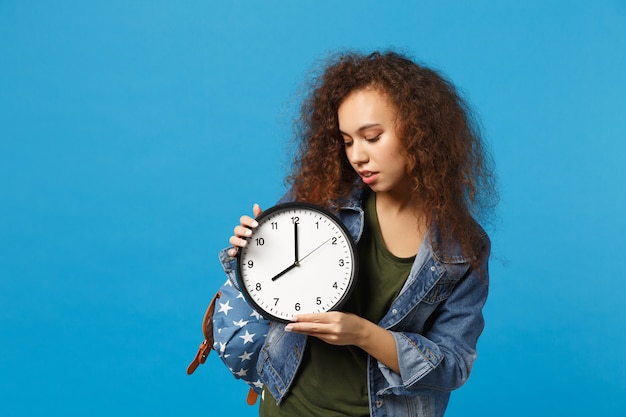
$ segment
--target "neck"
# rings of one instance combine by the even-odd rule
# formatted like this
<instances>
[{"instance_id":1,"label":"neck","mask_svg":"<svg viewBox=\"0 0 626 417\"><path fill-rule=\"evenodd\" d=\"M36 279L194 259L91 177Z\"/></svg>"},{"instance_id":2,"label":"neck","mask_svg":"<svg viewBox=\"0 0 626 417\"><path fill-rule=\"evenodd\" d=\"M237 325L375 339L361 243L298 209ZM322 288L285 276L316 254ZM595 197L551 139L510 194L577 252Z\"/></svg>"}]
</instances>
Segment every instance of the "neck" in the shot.
<instances>
[{"instance_id":1,"label":"neck","mask_svg":"<svg viewBox=\"0 0 626 417\"><path fill-rule=\"evenodd\" d=\"M377 209L383 209L390 212L396 212L398 213L408 211L416 211L418 208L416 203L411 194L408 190L404 190L401 192L394 190L395 191L378 192L376 193Z\"/></svg>"},{"instance_id":2,"label":"neck","mask_svg":"<svg viewBox=\"0 0 626 417\"><path fill-rule=\"evenodd\" d=\"M378 192L376 195L376 206L377 212L399 217L403 217L408 216L412 218L418 219L421 224L424 219L423 210L417 201L408 193Z\"/></svg>"},{"instance_id":3,"label":"neck","mask_svg":"<svg viewBox=\"0 0 626 417\"><path fill-rule=\"evenodd\" d=\"M399 257L407 257L414 256L418 251L422 240L427 230L424 217L418 204L412 199L406 196L402 198L396 195L381 192L375 194L376 200L376 212L381 233L386 246L390 252Z\"/></svg>"}]
</instances>

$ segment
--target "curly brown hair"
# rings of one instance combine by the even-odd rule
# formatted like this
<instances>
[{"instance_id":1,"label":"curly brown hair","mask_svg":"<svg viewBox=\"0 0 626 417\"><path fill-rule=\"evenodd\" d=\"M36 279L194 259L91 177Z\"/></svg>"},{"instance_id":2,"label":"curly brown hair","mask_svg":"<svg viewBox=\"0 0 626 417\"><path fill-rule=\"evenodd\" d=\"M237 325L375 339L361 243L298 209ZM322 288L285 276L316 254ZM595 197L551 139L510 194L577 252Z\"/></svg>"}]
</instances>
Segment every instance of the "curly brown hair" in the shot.
<instances>
[{"instance_id":1,"label":"curly brown hair","mask_svg":"<svg viewBox=\"0 0 626 417\"><path fill-rule=\"evenodd\" d=\"M488 220L497 201L497 195L492 161L484 145L478 124L470 108L460 96L453 84L436 71L421 65L396 52L364 54L353 52L344 52L329 58L321 72L312 76L308 95L302 103L300 117L296 123L296 138L299 144L289 181L296 199L331 208L344 197L351 194L359 178L348 161L339 129L338 108L346 97L355 91L372 87L385 95L397 110L396 133L404 144L414 200L422 208L429 226L436 225L441 239L433 244L444 245L448 242L458 242L467 256L475 257L480 250L481 230L474 219Z\"/></svg>"}]
</instances>

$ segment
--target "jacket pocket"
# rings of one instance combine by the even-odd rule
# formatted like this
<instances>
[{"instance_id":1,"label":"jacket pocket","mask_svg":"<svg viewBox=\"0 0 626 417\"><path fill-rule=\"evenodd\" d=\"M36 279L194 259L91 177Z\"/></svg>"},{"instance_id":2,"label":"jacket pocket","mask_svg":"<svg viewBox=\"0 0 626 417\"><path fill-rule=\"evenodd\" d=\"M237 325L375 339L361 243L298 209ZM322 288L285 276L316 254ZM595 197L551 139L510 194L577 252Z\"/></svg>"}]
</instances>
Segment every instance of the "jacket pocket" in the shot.
<instances>
[{"instance_id":1,"label":"jacket pocket","mask_svg":"<svg viewBox=\"0 0 626 417\"><path fill-rule=\"evenodd\" d=\"M443 279L438 281L425 296L423 299L424 303L433 304L438 303L448 298L452 292L454 288L458 282L458 280L449 280Z\"/></svg>"}]
</instances>

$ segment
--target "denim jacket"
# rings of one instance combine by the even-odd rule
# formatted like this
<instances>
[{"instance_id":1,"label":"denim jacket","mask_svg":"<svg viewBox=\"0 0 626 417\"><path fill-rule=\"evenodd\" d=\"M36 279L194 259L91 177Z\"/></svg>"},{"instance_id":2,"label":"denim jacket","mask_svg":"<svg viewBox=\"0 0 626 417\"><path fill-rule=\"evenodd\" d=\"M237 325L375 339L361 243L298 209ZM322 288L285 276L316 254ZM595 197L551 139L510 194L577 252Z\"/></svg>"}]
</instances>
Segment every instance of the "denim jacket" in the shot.
<instances>
[{"instance_id":1,"label":"denim jacket","mask_svg":"<svg viewBox=\"0 0 626 417\"><path fill-rule=\"evenodd\" d=\"M372 357L368 357L368 383L370 416L375 417L443 416L448 403L450 392L464 384L469 375L476 356L476 344L484 326L482 311L488 292L488 262L490 243L488 236L483 232L484 247L480 253L479 271L471 267L472 259L465 258L458 246L448 245L445 252L435 252L429 243L434 239L425 239L402 289L378 325L392 332L396 343L400 373L396 373ZM294 380L303 357L307 336L284 331L285 325L272 322L257 362L257 369L264 383L278 403L283 400ZM363 231L364 217L360 193L355 193L338 212L338 216L358 243ZM219 255L227 275L235 283L234 261L224 250ZM432 237L437 237L437 229L428 231ZM290 201L288 195L279 202Z\"/></svg>"}]
</instances>

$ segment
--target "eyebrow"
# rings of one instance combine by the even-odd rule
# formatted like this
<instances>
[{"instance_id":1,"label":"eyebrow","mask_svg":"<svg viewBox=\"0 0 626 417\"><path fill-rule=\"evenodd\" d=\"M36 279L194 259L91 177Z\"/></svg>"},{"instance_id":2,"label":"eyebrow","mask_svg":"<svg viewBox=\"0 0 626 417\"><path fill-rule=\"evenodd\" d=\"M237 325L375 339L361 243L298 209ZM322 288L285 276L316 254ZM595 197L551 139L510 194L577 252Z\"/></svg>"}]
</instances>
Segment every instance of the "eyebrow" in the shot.
<instances>
[{"instance_id":1,"label":"eyebrow","mask_svg":"<svg viewBox=\"0 0 626 417\"><path fill-rule=\"evenodd\" d=\"M373 124L368 124L364 125L357 129L357 133L361 134L366 131L372 128L381 126L380 124L376 123L371 123ZM339 130L342 135L345 135L350 136L349 134L340 130Z\"/></svg>"}]
</instances>

